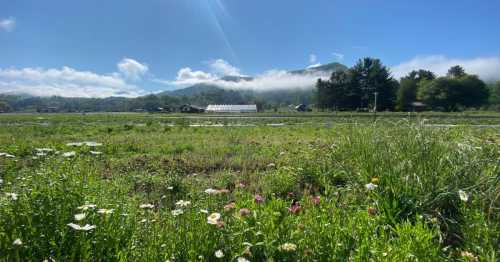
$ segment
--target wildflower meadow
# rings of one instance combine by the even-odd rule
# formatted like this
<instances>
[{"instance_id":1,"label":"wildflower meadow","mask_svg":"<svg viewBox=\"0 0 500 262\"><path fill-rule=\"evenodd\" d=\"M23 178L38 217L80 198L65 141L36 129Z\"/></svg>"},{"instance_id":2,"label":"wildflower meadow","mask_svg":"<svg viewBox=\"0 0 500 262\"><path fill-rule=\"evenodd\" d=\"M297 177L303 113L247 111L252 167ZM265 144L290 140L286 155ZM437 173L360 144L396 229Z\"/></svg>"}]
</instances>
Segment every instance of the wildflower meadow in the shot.
<instances>
[{"instance_id":1,"label":"wildflower meadow","mask_svg":"<svg viewBox=\"0 0 500 262\"><path fill-rule=\"evenodd\" d=\"M0 261L403 261L498 261L500 257L500 133L497 127L478 128L463 122L448 126L425 125L426 120L400 117L378 119L362 118L339 123L322 120L293 119L278 125L256 119L228 124L229 120L171 119L134 114L100 115L28 115L3 117L0 127Z\"/></svg>"}]
</instances>

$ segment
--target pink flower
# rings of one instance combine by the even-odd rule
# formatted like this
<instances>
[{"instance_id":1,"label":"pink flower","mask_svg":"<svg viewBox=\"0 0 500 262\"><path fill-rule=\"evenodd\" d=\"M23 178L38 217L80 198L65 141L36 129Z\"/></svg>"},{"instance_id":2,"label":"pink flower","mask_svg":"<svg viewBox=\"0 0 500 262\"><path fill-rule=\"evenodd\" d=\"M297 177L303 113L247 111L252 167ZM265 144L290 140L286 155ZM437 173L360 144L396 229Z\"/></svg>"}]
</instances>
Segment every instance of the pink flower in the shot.
<instances>
[{"instance_id":1,"label":"pink flower","mask_svg":"<svg viewBox=\"0 0 500 262\"><path fill-rule=\"evenodd\" d=\"M261 195L257 194L256 194L254 198L256 203L257 203L259 204L264 202L264 199Z\"/></svg>"},{"instance_id":2,"label":"pink flower","mask_svg":"<svg viewBox=\"0 0 500 262\"><path fill-rule=\"evenodd\" d=\"M287 195L288 198L293 198L294 196L294 192L288 192Z\"/></svg>"},{"instance_id":3,"label":"pink flower","mask_svg":"<svg viewBox=\"0 0 500 262\"><path fill-rule=\"evenodd\" d=\"M368 209L368 213L370 216L374 216L377 215L378 211L377 209L373 207L369 207Z\"/></svg>"},{"instance_id":4,"label":"pink flower","mask_svg":"<svg viewBox=\"0 0 500 262\"><path fill-rule=\"evenodd\" d=\"M294 202L288 210L290 213L295 214L299 213L302 209L299 202Z\"/></svg>"},{"instance_id":5,"label":"pink flower","mask_svg":"<svg viewBox=\"0 0 500 262\"><path fill-rule=\"evenodd\" d=\"M227 189L219 189L218 192L220 194L226 194L231 192Z\"/></svg>"},{"instance_id":6,"label":"pink flower","mask_svg":"<svg viewBox=\"0 0 500 262\"><path fill-rule=\"evenodd\" d=\"M312 201L314 205L319 205L321 200L320 196L314 196L316 197L312 197Z\"/></svg>"},{"instance_id":7,"label":"pink flower","mask_svg":"<svg viewBox=\"0 0 500 262\"><path fill-rule=\"evenodd\" d=\"M223 221L218 221L216 225L219 229L226 227L225 226L225 222Z\"/></svg>"},{"instance_id":8,"label":"pink flower","mask_svg":"<svg viewBox=\"0 0 500 262\"><path fill-rule=\"evenodd\" d=\"M234 202L232 202L230 203L225 205L224 208L225 211L229 211L235 208L235 206L236 206Z\"/></svg>"},{"instance_id":9,"label":"pink flower","mask_svg":"<svg viewBox=\"0 0 500 262\"><path fill-rule=\"evenodd\" d=\"M250 215L251 212L250 209L246 208L241 208L239 212L242 217Z\"/></svg>"}]
</instances>

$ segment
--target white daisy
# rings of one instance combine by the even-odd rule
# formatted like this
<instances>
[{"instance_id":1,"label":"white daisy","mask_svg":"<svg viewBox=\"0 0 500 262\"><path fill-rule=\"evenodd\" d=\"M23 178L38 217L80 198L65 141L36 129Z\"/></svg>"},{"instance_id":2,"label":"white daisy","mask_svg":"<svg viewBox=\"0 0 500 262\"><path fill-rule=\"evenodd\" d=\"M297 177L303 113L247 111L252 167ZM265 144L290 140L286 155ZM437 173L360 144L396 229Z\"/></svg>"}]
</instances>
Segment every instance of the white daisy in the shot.
<instances>
[{"instance_id":1,"label":"white daisy","mask_svg":"<svg viewBox=\"0 0 500 262\"><path fill-rule=\"evenodd\" d=\"M467 194L465 191L461 190L458 191L459 196L462 201L467 202L469 198L468 192Z\"/></svg>"},{"instance_id":2,"label":"white daisy","mask_svg":"<svg viewBox=\"0 0 500 262\"><path fill-rule=\"evenodd\" d=\"M13 241L13 245L19 246L23 244L21 240L21 239L18 238Z\"/></svg>"},{"instance_id":3,"label":"white daisy","mask_svg":"<svg viewBox=\"0 0 500 262\"><path fill-rule=\"evenodd\" d=\"M214 195L219 193L219 190L214 189L210 188L209 188L204 191L204 192L210 195Z\"/></svg>"},{"instance_id":4,"label":"white daisy","mask_svg":"<svg viewBox=\"0 0 500 262\"><path fill-rule=\"evenodd\" d=\"M65 145L70 146L83 146L83 143L81 142L70 142L72 143L68 143Z\"/></svg>"},{"instance_id":5,"label":"white daisy","mask_svg":"<svg viewBox=\"0 0 500 262\"><path fill-rule=\"evenodd\" d=\"M150 204L141 204L139 207L142 209L153 209L154 207L154 205Z\"/></svg>"},{"instance_id":6,"label":"white daisy","mask_svg":"<svg viewBox=\"0 0 500 262\"><path fill-rule=\"evenodd\" d=\"M37 148L34 150L41 152L53 152L54 150L55 149L47 148Z\"/></svg>"},{"instance_id":7,"label":"white daisy","mask_svg":"<svg viewBox=\"0 0 500 262\"><path fill-rule=\"evenodd\" d=\"M76 152L74 151L69 151L71 152L66 152L62 154L64 157L72 157L76 155Z\"/></svg>"},{"instance_id":8,"label":"white daisy","mask_svg":"<svg viewBox=\"0 0 500 262\"><path fill-rule=\"evenodd\" d=\"M102 214L110 214L114 212L114 209L99 209L97 212L97 213Z\"/></svg>"},{"instance_id":9,"label":"white daisy","mask_svg":"<svg viewBox=\"0 0 500 262\"><path fill-rule=\"evenodd\" d=\"M173 216L177 216L182 214L185 212L181 209L174 209L176 210L172 210L171 212Z\"/></svg>"},{"instance_id":10,"label":"white daisy","mask_svg":"<svg viewBox=\"0 0 500 262\"><path fill-rule=\"evenodd\" d=\"M223 258L224 256L224 252L223 254L222 250L217 250L215 253L215 257L219 258Z\"/></svg>"},{"instance_id":11,"label":"white daisy","mask_svg":"<svg viewBox=\"0 0 500 262\"><path fill-rule=\"evenodd\" d=\"M14 201L18 199L18 194L14 193L5 193L7 197L10 197L13 201L14 199Z\"/></svg>"},{"instance_id":12,"label":"white daisy","mask_svg":"<svg viewBox=\"0 0 500 262\"><path fill-rule=\"evenodd\" d=\"M0 157L3 156L9 158L14 158L15 156L8 153L2 152L0 152Z\"/></svg>"},{"instance_id":13,"label":"white daisy","mask_svg":"<svg viewBox=\"0 0 500 262\"><path fill-rule=\"evenodd\" d=\"M91 225L87 224L83 226L78 225L73 223L71 223L67 224L67 225L75 230L80 231L89 231L96 228L96 226L95 225Z\"/></svg>"},{"instance_id":14,"label":"white daisy","mask_svg":"<svg viewBox=\"0 0 500 262\"><path fill-rule=\"evenodd\" d=\"M368 190L375 190L378 186L378 185L371 183L369 183L365 185L365 188Z\"/></svg>"},{"instance_id":15,"label":"white daisy","mask_svg":"<svg viewBox=\"0 0 500 262\"><path fill-rule=\"evenodd\" d=\"M80 221L84 219L85 219L86 215L85 213L78 213L80 214L76 214L75 213L74 218L76 221Z\"/></svg>"},{"instance_id":16,"label":"white daisy","mask_svg":"<svg viewBox=\"0 0 500 262\"><path fill-rule=\"evenodd\" d=\"M81 142L87 146L91 147L95 147L102 146L102 143L99 143L91 141L90 141Z\"/></svg>"},{"instance_id":17,"label":"white daisy","mask_svg":"<svg viewBox=\"0 0 500 262\"><path fill-rule=\"evenodd\" d=\"M191 203L190 201L180 200L176 202L176 205L180 207L186 207L190 205Z\"/></svg>"},{"instance_id":18,"label":"white daisy","mask_svg":"<svg viewBox=\"0 0 500 262\"><path fill-rule=\"evenodd\" d=\"M208 224L217 225L219 221L221 218L221 214L219 213L213 213L207 217L207 222Z\"/></svg>"},{"instance_id":19,"label":"white daisy","mask_svg":"<svg viewBox=\"0 0 500 262\"><path fill-rule=\"evenodd\" d=\"M96 207L96 205L94 204L85 204L85 205L78 207L77 208L81 210L95 209Z\"/></svg>"}]
</instances>

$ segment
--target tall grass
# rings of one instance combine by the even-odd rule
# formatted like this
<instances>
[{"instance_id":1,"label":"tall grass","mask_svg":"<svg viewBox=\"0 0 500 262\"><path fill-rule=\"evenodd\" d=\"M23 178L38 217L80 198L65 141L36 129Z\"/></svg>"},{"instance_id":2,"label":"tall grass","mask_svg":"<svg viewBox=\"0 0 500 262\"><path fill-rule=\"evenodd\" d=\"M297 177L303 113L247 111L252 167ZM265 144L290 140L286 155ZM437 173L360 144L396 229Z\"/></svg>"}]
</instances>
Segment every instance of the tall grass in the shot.
<instances>
[{"instance_id":1,"label":"tall grass","mask_svg":"<svg viewBox=\"0 0 500 262\"><path fill-rule=\"evenodd\" d=\"M82 125L62 121L56 125L43 127L24 125L0 127L0 152L12 153L16 158L0 158L0 259L4 261L49 260L64 261L233 261L245 259L252 261L420 261L473 260L498 261L500 244L499 181L500 139L497 129L476 129L468 127L438 129L404 121L394 124L383 120L371 125L295 126L273 127L266 126L225 128L176 126L167 128L155 121L146 125L132 125L114 122ZM103 143L101 147L69 147L65 143L88 140ZM36 148L50 147L57 151L44 156L36 156ZM218 212L221 217L216 224L208 224L207 216ZM88 231L71 228L70 223L82 226L89 224ZM62 152L75 151L75 157L63 157ZM183 206L179 200L191 201ZM256 194L264 200L256 202ZM101 151L99 156L90 151Z\"/></svg>"}]
</instances>

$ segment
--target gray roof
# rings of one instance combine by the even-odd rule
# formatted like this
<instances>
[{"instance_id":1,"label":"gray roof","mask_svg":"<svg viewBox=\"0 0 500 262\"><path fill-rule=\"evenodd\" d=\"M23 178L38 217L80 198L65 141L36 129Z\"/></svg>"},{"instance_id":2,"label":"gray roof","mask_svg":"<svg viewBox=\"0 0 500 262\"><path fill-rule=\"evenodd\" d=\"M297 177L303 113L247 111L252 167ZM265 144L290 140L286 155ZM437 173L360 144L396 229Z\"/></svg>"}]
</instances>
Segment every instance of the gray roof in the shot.
<instances>
[{"instance_id":1,"label":"gray roof","mask_svg":"<svg viewBox=\"0 0 500 262\"><path fill-rule=\"evenodd\" d=\"M250 105L208 105L206 111L217 112L257 112L257 106L254 104Z\"/></svg>"}]
</instances>

